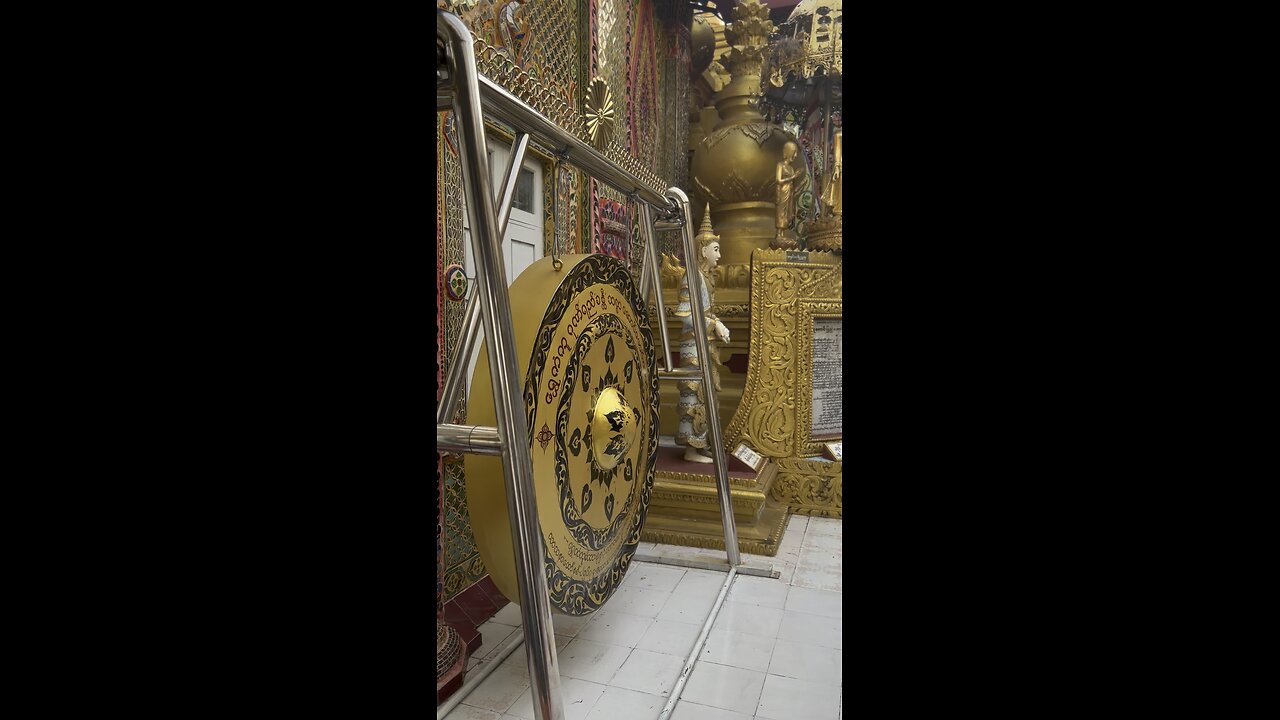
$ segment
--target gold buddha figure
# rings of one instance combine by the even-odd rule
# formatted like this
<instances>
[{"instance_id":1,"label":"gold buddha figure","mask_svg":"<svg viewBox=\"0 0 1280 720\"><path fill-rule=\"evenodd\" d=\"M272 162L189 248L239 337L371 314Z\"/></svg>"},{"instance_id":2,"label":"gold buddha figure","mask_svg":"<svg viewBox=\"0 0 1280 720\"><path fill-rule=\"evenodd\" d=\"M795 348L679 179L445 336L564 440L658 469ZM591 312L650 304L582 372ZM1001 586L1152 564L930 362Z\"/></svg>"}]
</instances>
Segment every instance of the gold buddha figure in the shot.
<instances>
[{"instance_id":1,"label":"gold buddha figure","mask_svg":"<svg viewBox=\"0 0 1280 720\"><path fill-rule=\"evenodd\" d=\"M805 172L803 166L798 160L798 144L789 141L783 148L782 159L777 163L776 170L777 195L776 206L776 243L780 246L787 246L793 244L787 234L796 217L796 195L799 184L798 180Z\"/></svg>"},{"instance_id":2,"label":"gold buddha figure","mask_svg":"<svg viewBox=\"0 0 1280 720\"><path fill-rule=\"evenodd\" d=\"M833 215L842 215L842 130L837 130L834 137L834 155L832 168L822 193L822 200L826 208L827 213Z\"/></svg>"}]
</instances>

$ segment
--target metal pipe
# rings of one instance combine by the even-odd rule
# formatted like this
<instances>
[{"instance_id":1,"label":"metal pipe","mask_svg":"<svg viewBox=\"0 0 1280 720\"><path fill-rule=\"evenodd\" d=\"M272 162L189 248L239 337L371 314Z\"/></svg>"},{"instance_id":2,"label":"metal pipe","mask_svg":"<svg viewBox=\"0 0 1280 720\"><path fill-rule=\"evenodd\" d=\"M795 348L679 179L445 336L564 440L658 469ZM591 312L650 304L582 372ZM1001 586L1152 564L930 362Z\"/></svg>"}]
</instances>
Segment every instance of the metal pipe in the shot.
<instances>
[{"instance_id":1,"label":"metal pipe","mask_svg":"<svg viewBox=\"0 0 1280 720\"><path fill-rule=\"evenodd\" d=\"M523 636L517 636L514 641L501 649L496 656L477 665L475 670L471 672L468 680L441 705L437 708L437 720L442 720L494 671L514 650L524 642Z\"/></svg>"},{"instance_id":2,"label":"metal pipe","mask_svg":"<svg viewBox=\"0 0 1280 720\"><path fill-rule=\"evenodd\" d=\"M502 193L498 202L498 223L500 230L500 235L505 236L518 177L529 142L529 134L522 132L516 133L508 163L501 186Z\"/></svg>"},{"instance_id":3,"label":"metal pipe","mask_svg":"<svg viewBox=\"0 0 1280 720\"><path fill-rule=\"evenodd\" d=\"M717 598L694 646L671 693L670 698L657 720L668 720L673 712L685 685L701 652L711 628L721 608L731 584L737 575L737 567L730 568Z\"/></svg>"},{"instance_id":4,"label":"metal pipe","mask_svg":"<svg viewBox=\"0 0 1280 720\"><path fill-rule=\"evenodd\" d=\"M659 192L597 151L569 132L553 123L517 97L481 74L478 78L482 105L488 116L514 127L525 130L544 146L563 149L567 159L598 181L603 182L625 194L635 193L638 198L652 205L665 207L668 203Z\"/></svg>"},{"instance_id":5,"label":"metal pipe","mask_svg":"<svg viewBox=\"0 0 1280 720\"><path fill-rule=\"evenodd\" d=\"M443 392L437 408L437 425L448 423L453 420L464 383L464 375L469 366L474 347L480 331L481 318L478 290L469 297L459 336L452 356L453 360L447 370Z\"/></svg>"},{"instance_id":6,"label":"metal pipe","mask_svg":"<svg viewBox=\"0 0 1280 720\"><path fill-rule=\"evenodd\" d=\"M654 228L660 231L667 230L679 230L683 228L683 224L664 221L657 221Z\"/></svg>"},{"instance_id":7,"label":"metal pipe","mask_svg":"<svg viewBox=\"0 0 1280 720\"><path fill-rule=\"evenodd\" d=\"M644 265L642 269L642 288L646 285L652 289L656 308L663 352L663 366L668 372L673 371L670 348L669 331L667 325L665 303L662 293L657 252L653 232L652 207L647 204L640 204L643 238L645 246ZM647 304L649 296L646 291L644 297Z\"/></svg>"},{"instance_id":8,"label":"metal pipe","mask_svg":"<svg viewBox=\"0 0 1280 720\"><path fill-rule=\"evenodd\" d=\"M701 303L703 283L697 264L698 253L695 244L692 221L687 195L677 187L667 189L667 195L677 202L685 224L683 234L686 263L686 274L690 290L691 308L696 344L703 356L700 363L706 408L709 434L712 440L709 444L716 472L717 491L722 518L728 561L732 566L740 565L740 556L732 508L717 400L712 381L712 364L715 360L709 356L704 310Z\"/></svg>"},{"instance_id":9,"label":"metal pipe","mask_svg":"<svg viewBox=\"0 0 1280 720\"><path fill-rule=\"evenodd\" d=\"M726 572L734 567L723 561L688 559L645 554L637 552L633 557L633 561L680 567L700 569L722 572ZM739 575L748 575L772 578L779 578L781 573L771 562L767 567L750 565L746 563L736 566Z\"/></svg>"},{"instance_id":10,"label":"metal pipe","mask_svg":"<svg viewBox=\"0 0 1280 720\"><path fill-rule=\"evenodd\" d=\"M479 80L470 31L456 15L437 9L437 36L446 41L451 75L455 84L455 104L459 123L464 187L468 195L467 210L472 222L472 241L477 263L477 275L490 364L498 433L503 445L503 467L521 607L524 611L524 634L535 720L563 720L564 714L546 579L542 563L545 554L536 511L529 434L523 410L508 290L503 272L501 240L490 187Z\"/></svg>"},{"instance_id":11,"label":"metal pipe","mask_svg":"<svg viewBox=\"0 0 1280 720\"><path fill-rule=\"evenodd\" d=\"M501 456L502 444L496 428L483 426L447 424L437 424L437 451Z\"/></svg>"},{"instance_id":12,"label":"metal pipe","mask_svg":"<svg viewBox=\"0 0 1280 720\"><path fill-rule=\"evenodd\" d=\"M697 377L701 375L701 368L678 368L670 370L659 370L659 379L678 379L692 377Z\"/></svg>"},{"instance_id":13,"label":"metal pipe","mask_svg":"<svg viewBox=\"0 0 1280 720\"><path fill-rule=\"evenodd\" d=\"M646 320L648 312L650 291L652 285L652 281L650 269L651 261L651 255L647 249L653 242L653 230L647 204L639 203L639 216L638 221L640 228L641 238L646 250L642 252L641 258L642 262L640 274L640 294L645 308Z\"/></svg>"},{"instance_id":14,"label":"metal pipe","mask_svg":"<svg viewBox=\"0 0 1280 720\"><path fill-rule=\"evenodd\" d=\"M455 346L452 363L447 371L442 397L437 409L437 424L449 423L453 420L464 384L465 377L480 329L479 291L472 293L468 301L460 334ZM528 134L519 133L516 137L503 180L501 197L497 200L498 205L500 236L505 236L508 224L518 171L522 163L529 141Z\"/></svg>"}]
</instances>

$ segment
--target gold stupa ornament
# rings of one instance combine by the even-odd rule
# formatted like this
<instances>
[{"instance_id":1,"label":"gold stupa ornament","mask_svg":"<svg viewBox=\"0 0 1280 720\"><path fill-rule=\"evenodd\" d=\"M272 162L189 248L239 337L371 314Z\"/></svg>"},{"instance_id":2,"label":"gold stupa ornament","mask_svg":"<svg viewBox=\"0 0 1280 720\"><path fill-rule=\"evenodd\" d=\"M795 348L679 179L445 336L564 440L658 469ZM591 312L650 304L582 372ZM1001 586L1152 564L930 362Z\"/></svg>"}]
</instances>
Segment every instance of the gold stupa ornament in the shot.
<instances>
[{"instance_id":1,"label":"gold stupa ornament","mask_svg":"<svg viewBox=\"0 0 1280 720\"><path fill-rule=\"evenodd\" d=\"M615 121L615 108L611 92L606 81L602 78L596 77L590 83L585 103L586 107L584 113L588 134L591 142L599 151L607 147L612 138Z\"/></svg>"},{"instance_id":2,"label":"gold stupa ornament","mask_svg":"<svg viewBox=\"0 0 1280 720\"><path fill-rule=\"evenodd\" d=\"M796 139L780 127L767 121L758 110L762 68L769 38L775 27L769 19L769 8L756 0L744 0L734 9L734 21L725 33L731 47L722 60L732 79L715 95L714 102L721 121L698 144L691 165L693 190L698 202L709 202L716 229L721 238L722 264L728 266L749 264L752 250L769 247L776 234L777 208L777 168L788 142L794 143Z\"/></svg>"}]
</instances>

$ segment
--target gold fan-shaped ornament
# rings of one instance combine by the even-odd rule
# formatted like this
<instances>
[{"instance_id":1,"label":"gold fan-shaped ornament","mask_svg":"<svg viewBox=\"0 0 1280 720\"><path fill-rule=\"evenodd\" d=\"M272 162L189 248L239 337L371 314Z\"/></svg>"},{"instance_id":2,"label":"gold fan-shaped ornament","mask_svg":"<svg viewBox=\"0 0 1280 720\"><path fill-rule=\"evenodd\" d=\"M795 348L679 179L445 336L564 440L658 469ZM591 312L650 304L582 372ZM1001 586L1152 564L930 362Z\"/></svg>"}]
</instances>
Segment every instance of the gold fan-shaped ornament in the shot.
<instances>
[{"instance_id":1,"label":"gold fan-shaped ornament","mask_svg":"<svg viewBox=\"0 0 1280 720\"><path fill-rule=\"evenodd\" d=\"M611 92L604 78L596 77L590 83L586 99L585 118L589 137L593 145L599 150L603 150L609 143L612 137L614 125L614 104Z\"/></svg>"}]
</instances>

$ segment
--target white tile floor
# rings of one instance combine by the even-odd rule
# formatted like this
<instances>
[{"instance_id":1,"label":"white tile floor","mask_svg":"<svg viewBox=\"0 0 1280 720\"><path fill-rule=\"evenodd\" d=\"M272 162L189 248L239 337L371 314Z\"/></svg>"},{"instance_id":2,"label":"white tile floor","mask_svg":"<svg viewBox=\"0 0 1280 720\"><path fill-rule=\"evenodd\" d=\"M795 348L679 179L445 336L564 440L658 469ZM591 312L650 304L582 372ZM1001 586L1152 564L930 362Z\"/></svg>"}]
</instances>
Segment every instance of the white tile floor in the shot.
<instances>
[{"instance_id":1,"label":"white tile floor","mask_svg":"<svg viewBox=\"0 0 1280 720\"><path fill-rule=\"evenodd\" d=\"M739 575L729 592L671 720L840 720L842 716L842 527L841 520L792 515L776 558L744 555L744 562L759 566L772 563L782 574L778 579ZM637 562L631 566L623 583L604 609L586 618L553 617L566 720L655 720L665 705L723 582L724 573ZM521 645L448 715L446 720L535 720L525 651ZM485 638L480 656L469 661L469 673L497 657L501 650L521 636L519 607L511 603L480 628ZM638 550L654 556L724 560L724 552L644 543Z\"/></svg>"}]
</instances>

